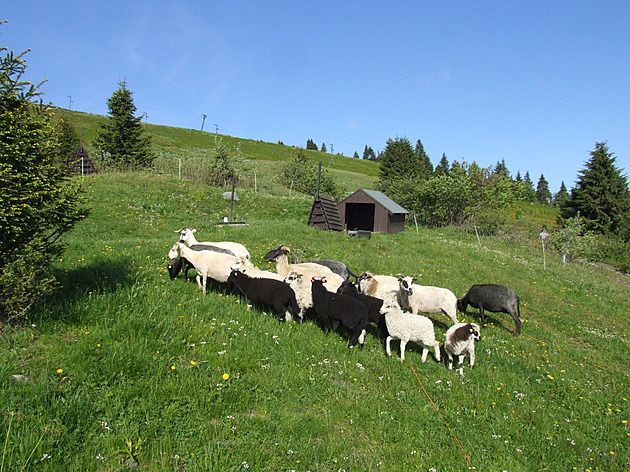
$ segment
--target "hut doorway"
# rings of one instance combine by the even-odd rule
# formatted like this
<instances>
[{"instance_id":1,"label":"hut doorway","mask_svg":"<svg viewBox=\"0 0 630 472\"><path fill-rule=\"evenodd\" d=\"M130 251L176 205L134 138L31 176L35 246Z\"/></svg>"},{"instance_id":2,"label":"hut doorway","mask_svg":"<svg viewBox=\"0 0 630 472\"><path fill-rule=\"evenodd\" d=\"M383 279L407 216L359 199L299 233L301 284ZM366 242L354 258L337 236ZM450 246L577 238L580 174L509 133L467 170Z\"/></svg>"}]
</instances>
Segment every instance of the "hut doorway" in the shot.
<instances>
[{"instance_id":1,"label":"hut doorway","mask_svg":"<svg viewBox=\"0 0 630 472\"><path fill-rule=\"evenodd\" d=\"M345 224L349 230L363 230L373 232L374 228L375 203L346 203Z\"/></svg>"}]
</instances>

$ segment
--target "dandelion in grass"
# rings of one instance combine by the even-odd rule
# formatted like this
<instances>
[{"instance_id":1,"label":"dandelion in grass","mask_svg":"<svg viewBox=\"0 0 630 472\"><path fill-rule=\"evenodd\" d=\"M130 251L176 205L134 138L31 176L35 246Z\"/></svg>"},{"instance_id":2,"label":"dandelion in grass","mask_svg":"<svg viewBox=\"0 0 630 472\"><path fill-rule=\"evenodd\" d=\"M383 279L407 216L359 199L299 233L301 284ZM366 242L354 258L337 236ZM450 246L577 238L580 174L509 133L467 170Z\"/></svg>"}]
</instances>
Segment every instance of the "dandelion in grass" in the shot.
<instances>
[{"instance_id":1,"label":"dandelion in grass","mask_svg":"<svg viewBox=\"0 0 630 472\"><path fill-rule=\"evenodd\" d=\"M228 380L230 376L228 373L224 373L222 377L224 380Z\"/></svg>"},{"instance_id":2,"label":"dandelion in grass","mask_svg":"<svg viewBox=\"0 0 630 472\"><path fill-rule=\"evenodd\" d=\"M63 373L63 369L59 368L61 369L59 369L55 372L57 372L57 374L61 374Z\"/></svg>"},{"instance_id":3,"label":"dandelion in grass","mask_svg":"<svg viewBox=\"0 0 630 472\"><path fill-rule=\"evenodd\" d=\"M192 367L196 366L196 362L193 360L190 361L191 366L194 366Z\"/></svg>"}]
</instances>

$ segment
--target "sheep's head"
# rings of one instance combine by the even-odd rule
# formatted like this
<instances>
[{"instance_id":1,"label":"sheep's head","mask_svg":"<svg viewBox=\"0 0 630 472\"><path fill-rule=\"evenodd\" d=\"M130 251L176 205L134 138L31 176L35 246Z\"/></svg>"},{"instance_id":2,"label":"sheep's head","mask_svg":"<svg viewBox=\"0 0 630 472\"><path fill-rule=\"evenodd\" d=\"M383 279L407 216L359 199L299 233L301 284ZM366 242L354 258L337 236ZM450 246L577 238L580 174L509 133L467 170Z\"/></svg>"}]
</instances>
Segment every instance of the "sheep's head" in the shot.
<instances>
[{"instance_id":1,"label":"sheep's head","mask_svg":"<svg viewBox=\"0 0 630 472\"><path fill-rule=\"evenodd\" d=\"M231 270L239 270L237 271L245 272L249 267L253 266L246 258L241 256L236 259L230 267Z\"/></svg>"},{"instance_id":2,"label":"sheep's head","mask_svg":"<svg viewBox=\"0 0 630 472\"><path fill-rule=\"evenodd\" d=\"M294 270L291 270L284 279L285 283L289 283L290 284L295 281L302 281L303 274L300 274Z\"/></svg>"},{"instance_id":3,"label":"sheep's head","mask_svg":"<svg viewBox=\"0 0 630 472\"><path fill-rule=\"evenodd\" d=\"M470 323L470 326L469 331L475 342L481 341L480 340L480 326L475 323Z\"/></svg>"},{"instance_id":4,"label":"sheep's head","mask_svg":"<svg viewBox=\"0 0 630 472\"><path fill-rule=\"evenodd\" d=\"M175 232L180 234L180 236L179 240L183 242L188 242L189 238L193 236L197 229L193 228L188 228L184 227L179 230L175 231Z\"/></svg>"},{"instance_id":5,"label":"sheep's head","mask_svg":"<svg viewBox=\"0 0 630 472\"><path fill-rule=\"evenodd\" d=\"M360 274L357 278L357 282L359 282L363 280L367 280L373 278L373 276L374 274L370 272L364 271L364 272Z\"/></svg>"},{"instance_id":6,"label":"sheep's head","mask_svg":"<svg viewBox=\"0 0 630 472\"><path fill-rule=\"evenodd\" d=\"M413 293L413 278L410 276L405 276L399 279L399 281L400 289L408 293L408 295L412 295Z\"/></svg>"},{"instance_id":7,"label":"sheep's head","mask_svg":"<svg viewBox=\"0 0 630 472\"><path fill-rule=\"evenodd\" d=\"M391 311L397 310L401 309L395 297L387 297L383 302L383 303L379 311L383 315Z\"/></svg>"},{"instance_id":8,"label":"sheep's head","mask_svg":"<svg viewBox=\"0 0 630 472\"><path fill-rule=\"evenodd\" d=\"M324 276L313 276L311 280L311 283L321 282L322 284L326 283L326 277Z\"/></svg>"},{"instance_id":9,"label":"sheep's head","mask_svg":"<svg viewBox=\"0 0 630 472\"><path fill-rule=\"evenodd\" d=\"M179 257L180 257L180 253L179 242L176 242L169 251L168 255L168 259L175 259Z\"/></svg>"},{"instance_id":10,"label":"sheep's head","mask_svg":"<svg viewBox=\"0 0 630 472\"><path fill-rule=\"evenodd\" d=\"M270 251L264 256L264 260L268 262L275 261L282 255L287 254L291 252L289 248L285 246L280 246Z\"/></svg>"}]
</instances>

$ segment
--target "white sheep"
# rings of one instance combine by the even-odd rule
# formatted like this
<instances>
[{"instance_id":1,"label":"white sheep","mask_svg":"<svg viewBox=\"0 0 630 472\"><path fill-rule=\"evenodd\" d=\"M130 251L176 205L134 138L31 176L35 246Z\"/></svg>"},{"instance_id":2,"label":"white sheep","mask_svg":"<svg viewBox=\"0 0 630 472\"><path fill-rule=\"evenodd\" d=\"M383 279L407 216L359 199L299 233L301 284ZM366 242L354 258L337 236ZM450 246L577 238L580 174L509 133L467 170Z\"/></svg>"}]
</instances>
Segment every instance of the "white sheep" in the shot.
<instances>
[{"instance_id":1,"label":"white sheep","mask_svg":"<svg viewBox=\"0 0 630 472\"><path fill-rule=\"evenodd\" d=\"M395 294L399 289L399 283L397 278L393 276L383 275L375 275L370 272L363 272L357 279L359 290L363 294L382 299L385 299Z\"/></svg>"},{"instance_id":2,"label":"white sheep","mask_svg":"<svg viewBox=\"0 0 630 472\"><path fill-rule=\"evenodd\" d=\"M445 340L444 347L448 357L448 368L452 371L453 363L453 356L458 356L458 368L463 376L463 362L467 353L470 357L470 367L473 368L475 364L475 342L480 341L480 326L474 323L457 323L449 328L445 334Z\"/></svg>"},{"instance_id":3,"label":"white sheep","mask_svg":"<svg viewBox=\"0 0 630 472\"><path fill-rule=\"evenodd\" d=\"M237 257L245 257L246 259L250 259L250 253L243 244L228 241L218 242L198 242L196 239L194 234L197 230L194 228L182 228L174 232L181 234L179 240L185 242L189 247L197 244L214 246L229 250Z\"/></svg>"},{"instance_id":4,"label":"white sheep","mask_svg":"<svg viewBox=\"0 0 630 472\"><path fill-rule=\"evenodd\" d=\"M234 263L232 265L230 269L240 271L247 274L248 276L256 278L263 278L272 279L284 282L286 278L278 274L273 272L260 269L256 267L252 264L250 260L243 257L237 257Z\"/></svg>"},{"instance_id":5,"label":"white sheep","mask_svg":"<svg viewBox=\"0 0 630 472\"><path fill-rule=\"evenodd\" d=\"M196 251L189 248L182 242L178 241L172 247L168 255L169 259L173 259L177 257L182 257L189 261L194 267L197 273L196 279L199 287L205 295L207 278L210 278L218 282L226 283L231 271L231 266L236 261L236 257L229 255L206 250Z\"/></svg>"},{"instance_id":6,"label":"white sheep","mask_svg":"<svg viewBox=\"0 0 630 472\"><path fill-rule=\"evenodd\" d=\"M270 251L264 256L264 260L269 261L276 261L276 272L286 278L291 271L294 270L302 275L303 279L309 281L316 276L325 276L327 280L326 288L331 292L336 292L343 282L343 278L335 273L327 267L317 263L309 263L289 264L288 260L289 248L285 246L280 246Z\"/></svg>"},{"instance_id":7,"label":"white sheep","mask_svg":"<svg viewBox=\"0 0 630 472\"><path fill-rule=\"evenodd\" d=\"M401 307L410 311L414 314L423 313L445 313L454 323L458 323L457 314L457 297L449 290L444 288L414 284L411 276L401 277L399 281L398 301Z\"/></svg>"},{"instance_id":8,"label":"white sheep","mask_svg":"<svg viewBox=\"0 0 630 472\"><path fill-rule=\"evenodd\" d=\"M432 321L427 317L420 315L416 315L402 311L395 297L386 298L381 308L381 312L385 317L386 326L389 334L386 340L386 351L388 356L391 356L391 340L400 340L401 362L405 360L405 347L408 342L413 341L423 347L422 362L425 362L430 348L434 347L436 359L439 363L441 360L439 343L436 339Z\"/></svg>"}]
</instances>

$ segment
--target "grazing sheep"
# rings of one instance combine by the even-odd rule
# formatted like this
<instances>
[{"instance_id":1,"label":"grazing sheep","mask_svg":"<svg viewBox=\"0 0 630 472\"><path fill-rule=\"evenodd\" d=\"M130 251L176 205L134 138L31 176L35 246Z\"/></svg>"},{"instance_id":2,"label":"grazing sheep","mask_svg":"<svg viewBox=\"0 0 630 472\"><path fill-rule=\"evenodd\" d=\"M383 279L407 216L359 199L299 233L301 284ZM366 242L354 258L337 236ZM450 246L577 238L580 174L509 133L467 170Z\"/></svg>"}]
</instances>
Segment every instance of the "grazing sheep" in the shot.
<instances>
[{"instance_id":1,"label":"grazing sheep","mask_svg":"<svg viewBox=\"0 0 630 472\"><path fill-rule=\"evenodd\" d=\"M218 242L205 242L199 243L193 234L197 231L195 228L182 228L174 232L181 234L179 240L185 242L190 247L197 244L207 245L226 249L232 252L234 256L250 259L250 253L242 244L228 241Z\"/></svg>"},{"instance_id":2,"label":"grazing sheep","mask_svg":"<svg viewBox=\"0 0 630 472\"><path fill-rule=\"evenodd\" d=\"M169 262L167 266L171 280L176 278L180 271L184 270L184 280L188 282L188 271L194 266L189 261L184 258L177 257ZM216 246L199 244L194 244L189 248L197 251L204 250L209 250L215 252L226 254L234 256L233 252L227 249Z\"/></svg>"},{"instance_id":3,"label":"grazing sheep","mask_svg":"<svg viewBox=\"0 0 630 472\"><path fill-rule=\"evenodd\" d=\"M445 313L454 323L458 323L457 314L457 297L449 290L444 288L429 286L425 286L414 284L411 276L404 276L399 281L398 301L401 307L409 310L414 314L418 314L418 312L429 313Z\"/></svg>"},{"instance_id":4,"label":"grazing sheep","mask_svg":"<svg viewBox=\"0 0 630 472\"><path fill-rule=\"evenodd\" d=\"M453 363L453 356L458 356L458 368L463 376L463 362L467 353L470 357L470 367L474 369L475 361L475 342L480 341L480 329L478 325L474 323L457 323L449 328L445 334L445 340L444 347L448 357L448 368L452 371Z\"/></svg>"},{"instance_id":5,"label":"grazing sheep","mask_svg":"<svg viewBox=\"0 0 630 472\"><path fill-rule=\"evenodd\" d=\"M515 323L515 334L520 334L520 327L521 323L520 316L520 303L519 298L513 290L501 285L493 284L477 284L472 286L468 292L461 298L457 302L457 308L464 313L469 305L479 309L482 325L485 324L485 318L484 311L497 312L503 312L511 315Z\"/></svg>"},{"instance_id":6,"label":"grazing sheep","mask_svg":"<svg viewBox=\"0 0 630 472\"><path fill-rule=\"evenodd\" d=\"M388 333L384 317L380 312L380 310L383 304L383 300L372 296L360 293L354 284L350 280L346 280L339 288L336 293L338 293L350 296L357 299L367 307L368 311L368 322L375 324L378 328L383 339L387 339Z\"/></svg>"},{"instance_id":7,"label":"grazing sheep","mask_svg":"<svg viewBox=\"0 0 630 472\"><path fill-rule=\"evenodd\" d=\"M356 279L361 293L375 297L383 300L396 293L399 289L398 279L394 276L380 275L375 275L369 272L364 272Z\"/></svg>"},{"instance_id":8,"label":"grazing sheep","mask_svg":"<svg viewBox=\"0 0 630 472\"><path fill-rule=\"evenodd\" d=\"M262 270L254 266L251 261L242 257L238 257L234 263L231 267L232 270L238 270L245 273L251 277L273 279L278 281L285 282L285 277L273 272Z\"/></svg>"},{"instance_id":9,"label":"grazing sheep","mask_svg":"<svg viewBox=\"0 0 630 472\"><path fill-rule=\"evenodd\" d=\"M342 278L327 267L316 263L309 263L289 264L288 260L289 248L285 246L280 246L268 252L264 257L265 262L276 261L276 269L277 273L285 277L293 270L302 275L304 280L309 280L315 276L325 276L327 279L327 289L332 292L336 292L338 288L343 282Z\"/></svg>"},{"instance_id":10,"label":"grazing sheep","mask_svg":"<svg viewBox=\"0 0 630 472\"><path fill-rule=\"evenodd\" d=\"M395 297L391 296L385 300L381 309L381 313L385 316L385 320L389 334L386 340L386 354L391 357L391 340L400 340L401 362L405 360L405 347L408 342L412 341L422 346L423 350L422 357L422 362L425 362L430 348L434 347L436 359L439 363L441 360L439 343L436 339L432 321L427 317L420 315L416 315L402 311Z\"/></svg>"},{"instance_id":11,"label":"grazing sheep","mask_svg":"<svg viewBox=\"0 0 630 472\"><path fill-rule=\"evenodd\" d=\"M356 280L357 276L342 262L331 259L320 259L318 260L314 260L309 262L322 265L329 268L333 272L341 277L345 281L352 277Z\"/></svg>"},{"instance_id":12,"label":"grazing sheep","mask_svg":"<svg viewBox=\"0 0 630 472\"><path fill-rule=\"evenodd\" d=\"M302 321L303 320L308 310L313 307L312 291L311 284L304 279L302 275L293 270L287 275L284 281L285 283L289 284L294 291L298 305L301 309L298 315Z\"/></svg>"},{"instance_id":13,"label":"grazing sheep","mask_svg":"<svg viewBox=\"0 0 630 472\"><path fill-rule=\"evenodd\" d=\"M291 321L292 317L292 313L298 315L300 309L297 303L294 291L290 286L280 281L266 278L252 277L238 270L232 270L228 278L228 282L238 288L243 294L252 304L257 305L272 306L276 312L280 315L280 321Z\"/></svg>"},{"instance_id":14,"label":"grazing sheep","mask_svg":"<svg viewBox=\"0 0 630 472\"><path fill-rule=\"evenodd\" d=\"M210 278L218 282L226 283L230 273L232 264L236 261L236 257L226 254L219 253L211 251L195 251L188 248L183 242L177 241L168 253L169 260L178 257L184 258L192 263L197 273L196 279L199 287L205 295L207 278Z\"/></svg>"},{"instance_id":15,"label":"grazing sheep","mask_svg":"<svg viewBox=\"0 0 630 472\"><path fill-rule=\"evenodd\" d=\"M330 331L331 327L331 320L336 320L340 322L352 332L349 340L348 347L351 348L358 342L362 348L365 340L367 320L368 318L367 308L360 302L356 299L349 296L330 292L325 288L326 278L321 276L316 276L311 279L311 286L314 309L322 322L326 333Z\"/></svg>"}]
</instances>

